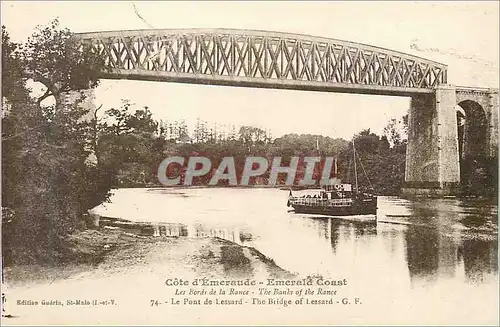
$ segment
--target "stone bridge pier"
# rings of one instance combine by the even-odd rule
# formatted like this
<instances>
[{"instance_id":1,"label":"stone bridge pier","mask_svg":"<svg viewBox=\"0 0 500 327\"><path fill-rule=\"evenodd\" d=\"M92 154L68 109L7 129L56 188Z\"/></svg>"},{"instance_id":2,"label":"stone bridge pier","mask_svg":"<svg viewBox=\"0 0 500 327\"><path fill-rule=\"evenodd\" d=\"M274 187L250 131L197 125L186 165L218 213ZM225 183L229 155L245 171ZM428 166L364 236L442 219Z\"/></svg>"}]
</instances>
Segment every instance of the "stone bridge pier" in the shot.
<instances>
[{"instance_id":1,"label":"stone bridge pier","mask_svg":"<svg viewBox=\"0 0 500 327\"><path fill-rule=\"evenodd\" d=\"M59 100L65 106L70 106L75 105L88 111L85 115L81 117L81 121L91 122L95 117L97 107L96 106L96 102L95 89L89 88L85 89L71 91L62 93ZM90 154L88 156L85 162L87 165L94 166L96 165L98 160L95 151L95 147L89 146L86 150L88 150Z\"/></svg>"},{"instance_id":2,"label":"stone bridge pier","mask_svg":"<svg viewBox=\"0 0 500 327\"><path fill-rule=\"evenodd\" d=\"M456 193L461 180L460 162L465 155L477 155L496 156L498 144L498 89L480 89L457 87L450 85L442 84L437 86L433 94L417 94L412 96L408 119L408 143L406 157L405 184L403 190L403 196L417 196L422 195L437 196L452 195ZM457 106L465 112L465 131L460 135L458 124Z\"/></svg>"},{"instance_id":3,"label":"stone bridge pier","mask_svg":"<svg viewBox=\"0 0 500 327\"><path fill-rule=\"evenodd\" d=\"M82 119L89 121L94 118L94 114L96 109L96 102L95 89L91 88L87 88L89 89L84 89L71 91L62 93L60 97L60 101L65 105L69 106L77 103L78 106L84 109L88 110L88 112Z\"/></svg>"}]
</instances>

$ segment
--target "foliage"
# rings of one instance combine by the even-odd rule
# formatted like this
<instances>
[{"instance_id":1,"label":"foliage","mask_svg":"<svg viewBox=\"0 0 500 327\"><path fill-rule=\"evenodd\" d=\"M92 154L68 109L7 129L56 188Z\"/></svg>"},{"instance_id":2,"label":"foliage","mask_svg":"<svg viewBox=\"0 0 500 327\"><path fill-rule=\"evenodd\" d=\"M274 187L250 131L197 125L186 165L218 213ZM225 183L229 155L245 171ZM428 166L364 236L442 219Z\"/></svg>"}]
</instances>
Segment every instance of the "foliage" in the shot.
<instances>
[{"instance_id":1,"label":"foliage","mask_svg":"<svg viewBox=\"0 0 500 327\"><path fill-rule=\"evenodd\" d=\"M161 161L169 156L179 156L187 158L191 156L203 156L210 159L213 171L217 168L223 157L230 156L234 157L237 177L241 177L247 156L258 156L268 158L269 165L274 157L282 157L282 165L289 165L290 158L294 156L303 158L308 156L333 157L338 160L338 177L345 181L354 182L352 144L346 140L308 134L289 134L273 139L267 130L252 126L242 126L238 129L234 126L222 126L204 121L198 120L193 131L189 131L184 121L155 122L152 116L146 113L147 109L134 109L129 102L124 102L121 108L108 110L100 126L99 151L103 164L116 168L114 187L153 186L160 186L157 180L157 169ZM386 136L378 136L367 129L354 136L354 140L358 158L357 162L360 187L365 188L372 186L378 194L399 194L404 178L406 140L401 141L391 147ZM207 185L211 174L195 179L194 183L198 185ZM306 165L300 160L296 182L302 178ZM267 184L268 174L264 174L261 179L252 182ZM314 170L313 178L319 180L321 173L321 168ZM286 175L278 175L278 184L284 184ZM181 184L185 172L181 171ZM226 181L221 181L219 185L227 185Z\"/></svg>"},{"instance_id":2,"label":"foliage","mask_svg":"<svg viewBox=\"0 0 500 327\"><path fill-rule=\"evenodd\" d=\"M99 162L108 172L113 179L115 186L133 186L136 184L143 185L145 176L149 174L149 165L157 159L161 154L157 153L158 148L166 141L158 137L161 129L159 123L154 120L151 113L147 107L131 112L131 104L125 101L120 109L112 108L106 111L105 116L99 124L98 128L99 132L96 152Z\"/></svg>"},{"instance_id":3,"label":"foliage","mask_svg":"<svg viewBox=\"0 0 500 327\"><path fill-rule=\"evenodd\" d=\"M408 116L406 113L401 119L397 120L393 118L390 120L384 129L384 135L392 146L397 146L402 144L407 139L408 131Z\"/></svg>"},{"instance_id":4,"label":"foliage","mask_svg":"<svg viewBox=\"0 0 500 327\"><path fill-rule=\"evenodd\" d=\"M476 195L488 197L492 196L496 197L498 194L498 157L494 156L490 157L482 155L474 157L468 156L461 160L461 186L460 190L462 195L468 196L472 195Z\"/></svg>"},{"instance_id":5,"label":"foliage","mask_svg":"<svg viewBox=\"0 0 500 327\"><path fill-rule=\"evenodd\" d=\"M20 47L22 57L25 68L25 73L35 81L43 83L47 90L40 100L53 95L58 100L61 93L76 90L96 87L99 82L97 68L102 69L105 67L103 57L95 54L90 48L83 45L75 38L69 29L63 29L59 28L59 21L56 19L51 22L49 26L43 28L39 27L28 40L27 43Z\"/></svg>"},{"instance_id":6,"label":"foliage","mask_svg":"<svg viewBox=\"0 0 500 327\"><path fill-rule=\"evenodd\" d=\"M380 137L368 130L364 130L354 137L355 148L358 159L358 173L360 182L364 182L365 187L367 185L373 188L377 194L398 195L404 181L404 175L406 151L406 142L400 142L391 147L385 135Z\"/></svg>"},{"instance_id":7,"label":"foliage","mask_svg":"<svg viewBox=\"0 0 500 327\"><path fill-rule=\"evenodd\" d=\"M47 27L38 29L25 45L13 43L4 27L2 27L2 101L4 109L2 123L2 205L13 212L13 218L3 224L3 251L5 263L41 261L47 263L57 263L66 235L77 228L83 227L83 217L89 209L105 200L110 186L105 172L98 166L87 164L87 160L92 151L92 123L83 118L89 111L81 107L79 99L73 102L60 101L64 92L75 90L84 85L96 86L98 82L96 73L103 61L90 52L77 46L67 29L60 30L56 20ZM40 82L47 88L42 97L32 98L27 83L30 79ZM55 97L55 105L43 106L42 101L50 96Z\"/></svg>"}]
</instances>

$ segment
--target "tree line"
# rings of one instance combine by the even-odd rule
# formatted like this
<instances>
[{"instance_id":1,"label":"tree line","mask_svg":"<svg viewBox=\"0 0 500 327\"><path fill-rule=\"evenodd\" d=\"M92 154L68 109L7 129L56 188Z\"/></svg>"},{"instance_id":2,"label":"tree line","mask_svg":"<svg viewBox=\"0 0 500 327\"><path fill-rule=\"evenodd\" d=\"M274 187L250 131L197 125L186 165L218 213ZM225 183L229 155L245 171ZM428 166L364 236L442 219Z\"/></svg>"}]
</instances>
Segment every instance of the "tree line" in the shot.
<instances>
[{"instance_id":1,"label":"tree line","mask_svg":"<svg viewBox=\"0 0 500 327\"><path fill-rule=\"evenodd\" d=\"M250 156L266 157L270 163L274 157L281 157L281 163L284 167L289 164L291 157L332 157L338 159L338 177L347 182L354 181L353 149L350 141L311 134L287 134L280 137L273 138L269 131L253 126L229 126L230 133L224 133L218 124L198 120L194 130L189 130L184 121L159 122L154 119L148 108L137 109L126 102L118 109L111 109L105 112L99 124L99 135L96 150L99 164L114 170L112 187L130 187L161 186L157 179L157 169L162 160L171 156L179 156L187 158L191 156L203 156L209 158L212 164L212 170L216 169L224 157L230 156L234 158L237 176L241 176L246 158ZM404 168L406 145L395 121L388 124L385 135L379 136L366 129L353 137L358 158L359 172L359 181L366 188L371 187L380 194L398 194L404 177ZM195 185L207 185L211 174L195 179ZM304 173L305 163L300 160L296 180L300 180ZM269 171L260 178L253 181L253 184L266 184L269 177ZM321 174L321 165L318 165L313 176L318 181ZM284 184L286 175L279 175L278 184ZM221 181L220 186L228 184Z\"/></svg>"}]
</instances>

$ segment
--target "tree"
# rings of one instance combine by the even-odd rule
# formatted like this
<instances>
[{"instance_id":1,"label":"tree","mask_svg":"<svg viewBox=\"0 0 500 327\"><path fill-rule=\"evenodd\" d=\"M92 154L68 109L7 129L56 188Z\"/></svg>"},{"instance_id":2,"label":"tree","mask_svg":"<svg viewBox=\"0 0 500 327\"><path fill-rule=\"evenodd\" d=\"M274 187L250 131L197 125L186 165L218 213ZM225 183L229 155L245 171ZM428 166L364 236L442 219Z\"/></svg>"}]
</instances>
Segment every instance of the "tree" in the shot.
<instances>
[{"instance_id":1,"label":"tree","mask_svg":"<svg viewBox=\"0 0 500 327\"><path fill-rule=\"evenodd\" d=\"M62 103L60 96L65 92L91 88L95 88L99 83L98 73L105 68L103 56L98 55L93 51L91 47L81 44L69 29L63 29L59 28L59 22L55 18L47 27L43 28L39 27L28 40L26 44L21 47L23 62L25 66L25 74L35 81L43 84L46 88L45 94L38 99L39 103L48 97L53 96L56 102L56 109L61 109Z\"/></svg>"},{"instance_id":2,"label":"tree","mask_svg":"<svg viewBox=\"0 0 500 327\"><path fill-rule=\"evenodd\" d=\"M354 141L356 150L361 153L368 154L375 154L379 150L380 142L380 137L369 130L371 129L365 129L358 134L354 136Z\"/></svg>"},{"instance_id":3,"label":"tree","mask_svg":"<svg viewBox=\"0 0 500 327\"><path fill-rule=\"evenodd\" d=\"M99 127L100 133L98 147L98 151L102 159L101 163L112 176L119 174L113 181L114 186L129 186L142 185L146 182L152 182L152 172L148 170L163 154L159 147L165 143L160 140L162 136L158 133L160 124L153 119L152 114L148 107L133 110L132 106L129 101L124 101L123 105L118 109L112 108L105 112L105 117Z\"/></svg>"},{"instance_id":4,"label":"tree","mask_svg":"<svg viewBox=\"0 0 500 327\"><path fill-rule=\"evenodd\" d=\"M61 100L61 96L66 92L77 90L84 86L95 87L98 82L98 71L104 68L102 59L90 50L79 45L67 29L60 30L56 19L46 28L39 27L25 45L12 43L6 29L2 26L2 101L8 108L2 120L2 167L2 204L14 212L14 218L3 230L3 236L6 264L13 261L41 261L46 263L55 262L65 247L64 241L67 234L82 226L82 218L89 209L105 200L109 190L104 172L85 163L94 142L91 121L82 119L87 113L78 100L70 103ZM47 88L41 97L32 98L27 84L28 80L40 82ZM42 101L53 96L55 105L42 105Z\"/></svg>"},{"instance_id":5,"label":"tree","mask_svg":"<svg viewBox=\"0 0 500 327\"><path fill-rule=\"evenodd\" d=\"M388 140L391 146L397 146L401 144L407 140L408 132L408 115L404 115L401 119L397 120L393 118L388 123L384 129L384 134Z\"/></svg>"},{"instance_id":6,"label":"tree","mask_svg":"<svg viewBox=\"0 0 500 327\"><path fill-rule=\"evenodd\" d=\"M384 129L384 134L393 147L395 145L399 145L401 142L401 135L397 129L397 123L396 119L392 118L389 122Z\"/></svg>"}]
</instances>

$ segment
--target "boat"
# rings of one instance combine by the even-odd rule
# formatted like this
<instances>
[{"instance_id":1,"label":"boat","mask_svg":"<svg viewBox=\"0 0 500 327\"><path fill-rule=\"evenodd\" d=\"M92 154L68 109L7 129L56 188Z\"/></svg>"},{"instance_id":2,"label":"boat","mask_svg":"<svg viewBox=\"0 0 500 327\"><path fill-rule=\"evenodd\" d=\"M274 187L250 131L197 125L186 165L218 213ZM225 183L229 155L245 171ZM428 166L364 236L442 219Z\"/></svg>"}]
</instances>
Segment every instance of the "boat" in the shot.
<instances>
[{"instance_id":1,"label":"boat","mask_svg":"<svg viewBox=\"0 0 500 327\"><path fill-rule=\"evenodd\" d=\"M343 183L339 180L329 185L324 185L318 194L298 196L293 196L291 188L290 191L287 206L292 207L296 213L315 214L322 215L348 217L354 220L369 221L376 221L377 201L377 197L373 193L373 187L365 192L358 187L358 183L356 159L356 153L353 140L354 173L355 177L355 189L352 184Z\"/></svg>"}]
</instances>

